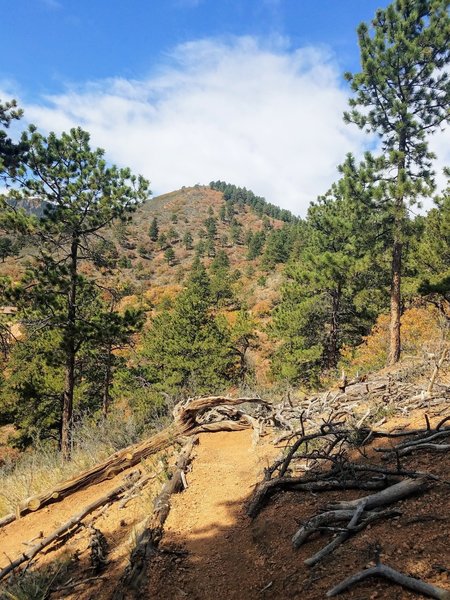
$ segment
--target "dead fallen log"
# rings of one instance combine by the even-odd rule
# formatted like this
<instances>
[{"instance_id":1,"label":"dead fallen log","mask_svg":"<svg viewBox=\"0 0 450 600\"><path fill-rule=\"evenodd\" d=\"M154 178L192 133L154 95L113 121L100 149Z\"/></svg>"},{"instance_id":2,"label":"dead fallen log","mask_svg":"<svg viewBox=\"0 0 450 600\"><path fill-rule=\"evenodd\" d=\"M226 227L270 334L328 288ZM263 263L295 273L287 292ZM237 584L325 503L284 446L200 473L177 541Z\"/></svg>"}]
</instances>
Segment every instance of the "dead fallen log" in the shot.
<instances>
[{"instance_id":1,"label":"dead fallen log","mask_svg":"<svg viewBox=\"0 0 450 600\"><path fill-rule=\"evenodd\" d=\"M314 534L321 531L325 528L332 528L336 523L349 521L354 517L355 510L332 510L317 515L308 520L293 536L292 541L294 547L298 548L302 545ZM357 525L353 526L352 532L355 533L361 530L371 523L384 518L398 516L402 513L398 511L389 510L385 511L371 512L362 515L362 521ZM346 529L350 529L349 525Z\"/></svg>"},{"instance_id":2,"label":"dead fallen log","mask_svg":"<svg viewBox=\"0 0 450 600\"><path fill-rule=\"evenodd\" d=\"M419 493L426 490L430 486L430 482L425 478L418 478L416 479L408 478L375 494L365 497L365 510L369 510L375 508L379 508L391 504L411 495ZM330 503L326 506L330 510L349 510L354 509L360 504L363 499L360 499Z\"/></svg>"},{"instance_id":3,"label":"dead fallen log","mask_svg":"<svg viewBox=\"0 0 450 600\"><path fill-rule=\"evenodd\" d=\"M210 396L194 399L190 399L186 402L182 402L175 406L173 413L175 423L186 426L190 429L198 425L198 418L208 410L223 405L234 406L246 403L255 403L270 406L260 398L249 397L237 398L232 398L221 396Z\"/></svg>"},{"instance_id":4,"label":"dead fallen log","mask_svg":"<svg viewBox=\"0 0 450 600\"><path fill-rule=\"evenodd\" d=\"M386 565L379 563L374 567L368 568L353 575L343 581L327 592L327 597L333 597L343 592L355 584L373 576L382 577L405 588L410 590L438 600L450 600L450 591L427 583L399 572Z\"/></svg>"},{"instance_id":5,"label":"dead fallen log","mask_svg":"<svg viewBox=\"0 0 450 600\"><path fill-rule=\"evenodd\" d=\"M255 518L268 500L270 496L279 491L290 491L319 492L354 489L366 490L382 490L394 479L378 479L366 480L329 478L309 480L303 476L298 477L284 477L262 482L256 487L252 498L247 508L247 515L251 518Z\"/></svg>"},{"instance_id":6,"label":"dead fallen log","mask_svg":"<svg viewBox=\"0 0 450 600\"><path fill-rule=\"evenodd\" d=\"M294 547L298 548L306 541L309 536L325 524L329 527L334 521L338 522L348 520L348 525L342 529L336 537L311 557L307 558L304 563L309 566L313 566L331 553L353 535L363 529L369 524L380 518L390 517L398 515L398 511L391 510L381 511L379 509L424 490L429 486L429 482L423 478L417 479L406 479L379 492L356 500L331 503L327 504L327 512L316 516L311 519L297 531L292 540Z\"/></svg>"},{"instance_id":7,"label":"dead fallen log","mask_svg":"<svg viewBox=\"0 0 450 600\"><path fill-rule=\"evenodd\" d=\"M0 528L12 522L17 518L39 509L51 503L62 500L71 494L79 490L112 478L124 470L133 466L152 455L171 446L186 435L191 435L204 431L234 431L248 428L252 425L248 420L242 419L238 421L222 421L204 424L198 422L197 418L205 413L208 409L223 405L235 406L246 403L266 403L259 398L230 398L222 396L213 396L209 397L192 399L174 407L174 422L171 426L143 441L115 453L102 462L72 478L57 485L51 490L42 494L31 497L23 501L18 507L16 512L5 516L0 522Z\"/></svg>"},{"instance_id":8,"label":"dead fallen log","mask_svg":"<svg viewBox=\"0 0 450 600\"><path fill-rule=\"evenodd\" d=\"M106 494L96 500L84 508L77 514L72 517L54 531L44 538L40 538L39 542L28 549L22 555L12 562L6 567L0 571L0 580L22 564L31 560L45 548L62 537L67 537L68 534L73 535L80 525L83 519L91 513L101 507L121 497L127 491L127 484L130 480L130 476L124 482Z\"/></svg>"},{"instance_id":9,"label":"dead fallen log","mask_svg":"<svg viewBox=\"0 0 450 600\"><path fill-rule=\"evenodd\" d=\"M59 501L79 490L112 478L124 470L137 464L142 460L172 445L184 431L178 426L174 425L156 434L150 438L138 444L129 447L115 453L107 459L76 476L57 485L50 491L27 499L20 504L16 514L8 516L8 523L16 518L37 510L51 503Z\"/></svg>"},{"instance_id":10,"label":"dead fallen log","mask_svg":"<svg viewBox=\"0 0 450 600\"><path fill-rule=\"evenodd\" d=\"M171 477L165 484L154 502L153 513L145 523L144 528L137 540L136 545L130 556L130 562L111 600L122 600L130 596L141 597L143 580L148 562L158 551L158 547L163 534L163 527L170 510L170 501L171 495L184 489L183 476L190 459L193 448L199 438L193 436L181 450Z\"/></svg>"}]
</instances>

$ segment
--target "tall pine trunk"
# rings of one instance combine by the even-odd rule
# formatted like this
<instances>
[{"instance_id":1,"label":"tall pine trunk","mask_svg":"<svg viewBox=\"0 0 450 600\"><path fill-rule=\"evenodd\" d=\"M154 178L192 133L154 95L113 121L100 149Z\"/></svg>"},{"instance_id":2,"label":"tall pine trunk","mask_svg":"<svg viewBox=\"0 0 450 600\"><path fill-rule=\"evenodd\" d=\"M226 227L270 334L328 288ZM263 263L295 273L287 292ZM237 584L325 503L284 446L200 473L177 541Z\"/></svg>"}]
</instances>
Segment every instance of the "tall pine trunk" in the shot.
<instances>
[{"instance_id":1,"label":"tall pine trunk","mask_svg":"<svg viewBox=\"0 0 450 600\"><path fill-rule=\"evenodd\" d=\"M341 287L339 286L331 292L332 301L331 306L331 328L328 345L327 354L327 368L332 369L336 368L339 358L339 327L340 329L339 315L341 300Z\"/></svg>"},{"instance_id":2,"label":"tall pine trunk","mask_svg":"<svg viewBox=\"0 0 450 600\"><path fill-rule=\"evenodd\" d=\"M402 241L395 238L393 246L391 282L390 318L390 342L389 365L393 365L399 361L401 350L401 329L400 325L401 313L401 275L402 253Z\"/></svg>"},{"instance_id":3,"label":"tall pine trunk","mask_svg":"<svg viewBox=\"0 0 450 600\"><path fill-rule=\"evenodd\" d=\"M103 418L106 419L109 411L110 399L111 374L112 364L112 351L110 346L107 351L107 355L105 367L104 387L103 391L102 414Z\"/></svg>"},{"instance_id":4,"label":"tall pine trunk","mask_svg":"<svg viewBox=\"0 0 450 600\"><path fill-rule=\"evenodd\" d=\"M391 275L390 312L390 346L388 364L393 365L399 361L401 353L401 287L403 238L404 220L404 209L405 211L403 183L405 168L405 154L406 142L404 134L401 134L399 142L399 156L397 170L397 195L395 203L395 211L394 234L392 254Z\"/></svg>"},{"instance_id":5,"label":"tall pine trunk","mask_svg":"<svg viewBox=\"0 0 450 600\"><path fill-rule=\"evenodd\" d=\"M79 240L75 235L71 241L70 264L69 268L70 274L70 281L68 295L67 320L65 333L64 348L66 356L65 367L65 377L63 399L60 443L63 459L68 461L71 457L72 443L73 411L73 404L75 381L76 337L76 304L77 282L77 269Z\"/></svg>"}]
</instances>

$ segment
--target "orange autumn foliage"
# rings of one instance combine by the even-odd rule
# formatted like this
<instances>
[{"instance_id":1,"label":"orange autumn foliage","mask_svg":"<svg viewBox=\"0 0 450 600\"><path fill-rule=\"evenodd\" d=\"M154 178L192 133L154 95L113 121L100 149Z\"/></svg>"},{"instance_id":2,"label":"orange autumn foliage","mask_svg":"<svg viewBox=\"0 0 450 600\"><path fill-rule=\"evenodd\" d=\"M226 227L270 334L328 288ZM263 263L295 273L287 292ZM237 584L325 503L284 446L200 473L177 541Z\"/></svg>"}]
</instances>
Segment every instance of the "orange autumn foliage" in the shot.
<instances>
[{"instance_id":1,"label":"orange autumn foliage","mask_svg":"<svg viewBox=\"0 0 450 600\"><path fill-rule=\"evenodd\" d=\"M402 351L402 358L422 356L427 353L438 352L443 338L443 330L438 311L433 307L413 307L405 311L401 319ZM389 346L389 324L390 318L388 314L382 314L378 318L370 333L357 348L346 347L341 351L342 365L350 375L358 371L362 373L382 368L386 365Z\"/></svg>"}]
</instances>

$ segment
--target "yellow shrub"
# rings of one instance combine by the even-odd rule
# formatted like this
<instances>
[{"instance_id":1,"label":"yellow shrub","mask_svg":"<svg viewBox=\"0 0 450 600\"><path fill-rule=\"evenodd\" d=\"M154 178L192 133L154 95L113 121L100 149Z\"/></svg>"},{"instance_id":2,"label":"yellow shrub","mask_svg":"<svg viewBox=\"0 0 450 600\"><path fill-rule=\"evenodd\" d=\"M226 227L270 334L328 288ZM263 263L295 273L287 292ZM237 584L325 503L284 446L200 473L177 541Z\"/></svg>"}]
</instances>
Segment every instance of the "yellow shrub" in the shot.
<instances>
[{"instance_id":1,"label":"yellow shrub","mask_svg":"<svg viewBox=\"0 0 450 600\"><path fill-rule=\"evenodd\" d=\"M422 356L426 353L438 351L443 335L443 331L438 311L433 307L415 307L406 310L401 319L402 353L403 358L414 356ZM365 372L381 368L386 365L389 347L389 328L390 316L382 313L378 318L371 332L357 348L345 347L342 351L343 366L351 373L356 371Z\"/></svg>"}]
</instances>

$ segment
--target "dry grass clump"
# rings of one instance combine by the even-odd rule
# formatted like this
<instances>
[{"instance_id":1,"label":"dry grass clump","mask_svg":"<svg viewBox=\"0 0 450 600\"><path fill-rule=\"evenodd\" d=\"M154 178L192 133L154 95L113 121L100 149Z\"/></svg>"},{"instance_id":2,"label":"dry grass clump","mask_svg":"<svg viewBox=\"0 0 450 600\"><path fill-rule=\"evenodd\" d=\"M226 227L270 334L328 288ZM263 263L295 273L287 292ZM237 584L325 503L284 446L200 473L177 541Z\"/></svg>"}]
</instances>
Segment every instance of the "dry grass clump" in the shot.
<instances>
[{"instance_id":1,"label":"dry grass clump","mask_svg":"<svg viewBox=\"0 0 450 600\"><path fill-rule=\"evenodd\" d=\"M0 583L0 600L44 600L49 597L50 593L59 591L67 578L70 560L66 558L61 558L52 564L35 570L30 570L13 575L7 582Z\"/></svg>"},{"instance_id":2,"label":"dry grass clump","mask_svg":"<svg viewBox=\"0 0 450 600\"><path fill-rule=\"evenodd\" d=\"M113 415L106 421L98 421L88 417L75 428L73 453L71 462L62 461L61 455L56 446L48 442L36 441L32 448L23 453L17 460L6 460L4 465L0 469L0 517L4 515L15 511L18 504L27 497L38 494L52 487L59 482L69 478L103 460L116 451L139 441L147 433L132 414L124 419L123 415Z\"/></svg>"}]
</instances>

